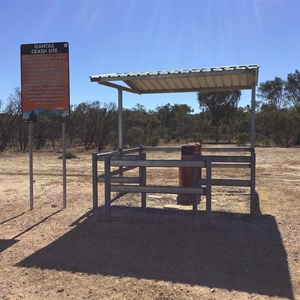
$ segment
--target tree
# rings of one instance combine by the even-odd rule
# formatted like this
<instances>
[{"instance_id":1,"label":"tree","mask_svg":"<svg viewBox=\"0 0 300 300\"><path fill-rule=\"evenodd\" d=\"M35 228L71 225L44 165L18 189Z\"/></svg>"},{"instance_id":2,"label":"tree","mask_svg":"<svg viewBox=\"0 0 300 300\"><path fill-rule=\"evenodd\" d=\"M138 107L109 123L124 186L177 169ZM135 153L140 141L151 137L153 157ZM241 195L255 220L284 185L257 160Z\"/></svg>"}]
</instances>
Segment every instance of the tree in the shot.
<instances>
[{"instance_id":1,"label":"tree","mask_svg":"<svg viewBox=\"0 0 300 300\"><path fill-rule=\"evenodd\" d=\"M274 143L284 146L290 146L294 144L299 144L300 138L299 126L300 110L300 74L298 70L294 70L296 71L287 75L287 80L283 80L279 77L275 77L274 80L271 80L261 83L258 90L259 92L258 96L262 99L263 104L259 118L259 123L264 124L264 128L260 128L260 132L265 132L266 136L270 136Z\"/></svg>"},{"instance_id":2,"label":"tree","mask_svg":"<svg viewBox=\"0 0 300 300\"><path fill-rule=\"evenodd\" d=\"M168 140L171 139L175 139L179 140L181 138L187 138L188 135L192 136L194 128L194 123L191 117L191 114L194 110L189 106L185 104L177 104L173 105L169 104L156 108L157 117L160 122L161 126L161 132L163 137Z\"/></svg>"},{"instance_id":3,"label":"tree","mask_svg":"<svg viewBox=\"0 0 300 300\"><path fill-rule=\"evenodd\" d=\"M296 72L288 74L287 78L287 82L285 88L286 95L287 97L300 113L300 72L297 70L294 71Z\"/></svg>"},{"instance_id":4,"label":"tree","mask_svg":"<svg viewBox=\"0 0 300 300\"><path fill-rule=\"evenodd\" d=\"M162 126L162 127L167 128L171 127L170 126L170 122L172 117L172 107L170 103L169 103L165 105L160 107L157 107L156 110L158 114L158 118Z\"/></svg>"},{"instance_id":5,"label":"tree","mask_svg":"<svg viewBox=\"0 0 300 300\"><path fill-rule=\"evenodd\" d=\"M141 104L137 104L133 109L123 109L123 119L124 139L124 143L130 146L135 145L140 145L144 144L149 145L157 145L159 141L159 135L161 126L159 121L155 112L147 111L145 107Z\"/></svg>"},{"instance_id":6,"label":"tree","mask_svg":"<svg viewBox=\"0 0 300 300\"><path fill-rule=\"evenodd\" d=\"M17 140L17 134L16 129L21 126L22 122L21 121L21 92L19 88L15 88L7 100L8 101L7 105L4 110L0 115L0 151L4 151L8 145L8 143ZM17 132L20 133L20 130Z\"/></svg>"},{"instance_id":7,"label":"tree","mask_svg":"<svg viewBox=\"0 0 300 300\"><path fill-rule=\"evenodd\" d=\"M74 129L79 139L80 144L83 144L86 150L88 149L97 147L100 152L105 145L112 131L115 130L116 122L116 109L115 104L111 103L102 107L100 101L94 101L96 102L88 103L84 102L75 107L71 115L71 122ZM74 134L72 132L72 137Z\"/></svg>"},{"instance_id":8,"label":"tree","mask_svg":"<svg viewBox=\"0 0 300 300\"><path fill-rule=\"evenodd\" d=\"M190 115L193 111L193 109L189 106L185 104L175 104L172 108L171 113L172 111L171 128L173 132L173 133L178 140L180 137L184 137L186 140L188 137L190 132L193 130Z\"/></svg>"},{"instance_id":9,"label":"tree","mask_svg":"<svg viewBox=\"0 0 300 300\"><path fill-rule=\"evenodd\" d=\"M265 82L260 83L258 90L258 97L262 100L263 104L270 105L278 109L282 108L287 106L287 102L286 100L284 91L285 87L285 81L279 77L275 77L274 80L269 80Z\"/></svg>"},{"instance_id":10,"label":"tree","mask_svg":"<svg viewBox=\"0 0 300 300\"><path fill-rule=\"evenodd\" d=\"M295 108L289 108L277 109L271 105L263 105L260 112L257 115L257 132L259 139L264 140L266 139L273 142L276 145L287 147L297 144L298 142L300 131L300 116Z\"/></svg>"},{"instance_id":11,"label":"tree","mask_svg":"<svg viewBox=\"0 0 300 300\"><path fill-rule=\"evenodd\" d=\"M115 131L116 133L117 125L117 111L116 107L114 103L110 103L108 104L104 104L104 108L103 106L101 113L102 112L101 116L102 124L98 127L99 131L97 136L96 143L99 151L103 150L104 146L110 141L111 134L112 136Z\"/></svg>"},{"instance_id":12,"label":"tree","mask_svg":"<svg viewBox=\"0 0 300 300\"><path fill-rule=\"evenodd\" d=\"M197 95L200 108L204 111L208 111L210 115L211 119L211 123L215 128L215 138L216 142L219 142L219 130L221 125L221 121L225 121L228 122L232 119L233 115L237 108L237 106L241 96L241 93L238 89L233 91L208 92L198 93Z\"/></svg>"},{"instance_id":13,"label":"tree","mask_svg":"<svg viewBox=\"0 0 300 300\"><path fill-rule=\"evenodd\" d=\"M35 145L35 148L38 150L42 149L46 144L48 135L47 136L49 124L45 123L36 123L34 124L33 137L33 141Z\"/></svg>"}]
</instances>

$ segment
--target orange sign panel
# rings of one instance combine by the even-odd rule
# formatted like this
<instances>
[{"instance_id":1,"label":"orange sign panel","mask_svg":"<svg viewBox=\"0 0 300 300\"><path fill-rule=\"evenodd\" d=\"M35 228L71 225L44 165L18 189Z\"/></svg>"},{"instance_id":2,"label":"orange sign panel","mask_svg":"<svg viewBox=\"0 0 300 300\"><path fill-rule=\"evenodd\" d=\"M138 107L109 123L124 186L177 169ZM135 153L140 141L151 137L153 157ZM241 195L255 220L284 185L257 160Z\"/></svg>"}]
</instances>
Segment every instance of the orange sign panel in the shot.
<instances>
[{"instance_id":1,"label":"orange sign panel","mask_svg":"<svg viewBox=\"0 0 300 300\"><path fill-rule=\"evenodd\" d=\"M65 42L63 43L50 43L28 44L21 45L21 83L22 105L22 115L23 121L34 122L44 122L63 121L69 118L70 112L69 87L69 44Z\"/></svg>"}]
</instances>

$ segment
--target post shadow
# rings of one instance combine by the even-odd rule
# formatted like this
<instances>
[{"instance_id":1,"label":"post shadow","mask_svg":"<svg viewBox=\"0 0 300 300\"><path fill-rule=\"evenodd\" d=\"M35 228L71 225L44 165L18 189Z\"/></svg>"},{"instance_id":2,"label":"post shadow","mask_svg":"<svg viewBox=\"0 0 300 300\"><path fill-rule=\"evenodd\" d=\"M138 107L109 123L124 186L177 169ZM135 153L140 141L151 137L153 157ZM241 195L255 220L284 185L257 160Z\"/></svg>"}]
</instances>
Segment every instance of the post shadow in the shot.
<instances>
[{"instance_id":1,"label":"post shadow","mask_svg":"<svg viewBox=\"0 0 300 300\"><path fill-rule=\"evenodd\" d=\"M269 215L262 215L252 216L240 214L224 213L212 213L209 226L204 215L201 211L196 217L192 213L174 210L152 209L147 208L147 214L136 208L113 206L114 216L110 222L105 221L103 215L103 208L89 212L73 224L74 228L57 240L17 264L22 267L50 269L93 274L124 276L154 280L159 280L240 291L270 296L294 298L288 267L287 257L277 225L275 218Z\"/></svg>"},{"instance_id":2,"label":"post shadow","mask_svg":"<svg viewBox=\"0 0 300 300\"><path fill-rule=\"evenodd\" d=\"M255 190L255 192L252 205L252 214L257 216L258 215L262 215L260 208L260 200L259 195Z\"/></svg>"},{"instance_id":3,"label":"post shadow","mask_svg":"<svg viewBox=\"0 0 300 300\"><path fill-rule=\"evenodd\" d=\"M10 239L0 239L0 253L4 251L19 241L17 238L28 232L39 225L43 223L48 219L61 211L62 210L59 210L44 218L40 221L21 232ZM24 213L21 214L6 220L1 223L0 224L0 225L15 219L23 215Z\"/></svg>"},{"instance_id":4,"label":"post shadow","mask_svg":"<svg viewBox=\"0 0 300 300\"><path fill-rule=\"evenodd\" d=\"M11 239L5 240L7 239L0 239L0 253L4 251L13 245L19 241L17 240Z\"/></svg>"},{"instance_id":5,"label":"post shadow","mask_svg":"<svg viewBox=\"0 0 300 300\"><path fill-rule=\"evenodd\" d=\"M24 213L23 211L21 214L17 215L5 220L0 222L0 225L4 224L8 222L16 219L25 214Z\"/></svg>"}]
</instances>

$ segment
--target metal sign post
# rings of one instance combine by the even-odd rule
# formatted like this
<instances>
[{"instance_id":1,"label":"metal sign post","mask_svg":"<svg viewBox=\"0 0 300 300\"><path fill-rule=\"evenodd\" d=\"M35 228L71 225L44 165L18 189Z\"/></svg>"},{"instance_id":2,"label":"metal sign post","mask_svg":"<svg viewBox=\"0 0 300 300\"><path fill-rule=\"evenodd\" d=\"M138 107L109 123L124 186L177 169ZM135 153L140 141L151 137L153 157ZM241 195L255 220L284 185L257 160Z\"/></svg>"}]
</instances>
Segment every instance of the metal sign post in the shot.
<instances>
[{"instance_id":1,"label":"metal sign post","mask_svg":"<svg viewBox=\"0 0 300 300\"><path fill-rule=\"evenodd\" d=\"M30 210L33 210L34 203L33 202L33 149L32 145L33 135L33 124L31 123L29 123L29 166L30 174L29 178L30 190Z\"/></svg>"},{"instance_id":2,"label":"metal sign post","mask_svg":"<svg viewBox=\"0 0 300 300\"><path fill-rule=\"evenodd\" d=\"M66 150L65 133L65 123L62 123L62 143L63 153L62 158L63 156L63 208L65 209L67 205L67 200L66 183Z\"/></svg>"}]
</instances>

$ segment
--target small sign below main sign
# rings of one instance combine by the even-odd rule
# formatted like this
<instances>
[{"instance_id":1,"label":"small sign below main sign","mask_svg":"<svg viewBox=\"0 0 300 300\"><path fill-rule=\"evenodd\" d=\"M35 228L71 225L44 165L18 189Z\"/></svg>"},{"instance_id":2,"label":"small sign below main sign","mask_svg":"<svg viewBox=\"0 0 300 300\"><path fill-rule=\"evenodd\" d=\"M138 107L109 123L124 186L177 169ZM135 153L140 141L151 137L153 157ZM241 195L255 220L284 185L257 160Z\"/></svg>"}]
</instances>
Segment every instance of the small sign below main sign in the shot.
<instances>
[{"instance_id":1,"label":"small sign below main sign","mask_svg":"<svg viewBox=\"0 0 300 300\"><path fill-rule=\"evenodd\" d=\"M25 44L21 45L21 83L22 105L22 117L23 121L32 122L48 122L63 121L69 118L70 112L69 85L69 44L66 42L58 43L47 43Z\"/></svg>"}]
</instances>

